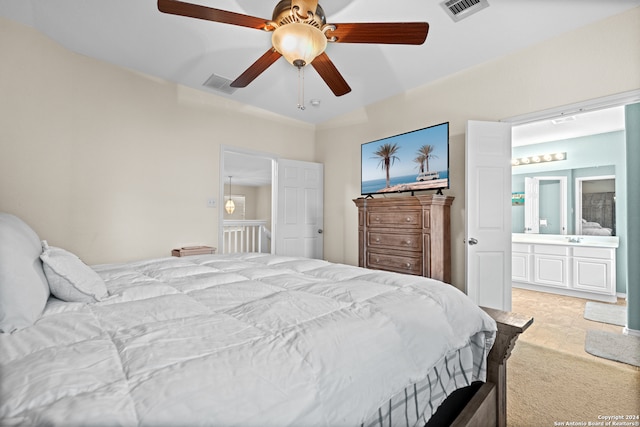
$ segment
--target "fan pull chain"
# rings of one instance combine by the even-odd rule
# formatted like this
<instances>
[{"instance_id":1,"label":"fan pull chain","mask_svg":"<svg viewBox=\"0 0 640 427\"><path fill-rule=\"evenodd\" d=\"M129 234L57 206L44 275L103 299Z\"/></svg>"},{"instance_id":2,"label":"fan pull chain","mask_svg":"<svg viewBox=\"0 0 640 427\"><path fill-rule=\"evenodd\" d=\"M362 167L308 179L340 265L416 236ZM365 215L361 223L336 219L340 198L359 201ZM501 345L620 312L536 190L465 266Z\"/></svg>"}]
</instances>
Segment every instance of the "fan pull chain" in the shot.
<instances>
[{"instance_id":1,"label":"fan pull chain","mask_svg":"<svg viewBox=\"0 0 640 427\"><path fill-rule=\"evenodd\" d=\"M301 110L305 110L304 99L304 68L305 67L302 66L298 67L298 102L297 107Z\"/></svg>"}]
</instances>

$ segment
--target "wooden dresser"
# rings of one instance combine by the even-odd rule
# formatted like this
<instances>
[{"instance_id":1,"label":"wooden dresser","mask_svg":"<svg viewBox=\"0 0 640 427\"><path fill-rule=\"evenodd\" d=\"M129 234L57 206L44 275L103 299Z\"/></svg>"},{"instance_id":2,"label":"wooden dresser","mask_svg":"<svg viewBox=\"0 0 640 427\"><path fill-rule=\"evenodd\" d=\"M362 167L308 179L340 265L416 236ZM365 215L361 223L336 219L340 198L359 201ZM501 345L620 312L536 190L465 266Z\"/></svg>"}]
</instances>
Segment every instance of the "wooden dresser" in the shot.
<instances>
[{"instance_id":1,"label":"wooden dresser","mask_svg":"<svg viewBox=\"0 0 640 427\"><path fill-rule=\"evenodd\" d=\"M359 238L359 266L367 268L392 271L429 277L448 283L451 281L450 207L453 202L453 197L441 195L420 195L414 196L379 198L361 198L353 200L358 208Z\"/></svg>"}]
</instances>

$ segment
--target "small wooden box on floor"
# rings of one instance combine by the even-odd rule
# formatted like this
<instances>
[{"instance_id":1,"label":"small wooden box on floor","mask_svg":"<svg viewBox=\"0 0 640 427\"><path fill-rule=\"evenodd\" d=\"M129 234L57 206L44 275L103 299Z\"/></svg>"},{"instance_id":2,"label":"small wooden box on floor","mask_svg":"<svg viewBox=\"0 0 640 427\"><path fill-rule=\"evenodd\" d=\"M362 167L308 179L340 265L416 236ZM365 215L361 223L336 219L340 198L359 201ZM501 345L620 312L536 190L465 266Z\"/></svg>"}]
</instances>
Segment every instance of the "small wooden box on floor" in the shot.
<instances>
[{"instance_id":1,"label":"small wooden box on floor","mask_svg":"<svg viewBox=\"0 0 640 427\"><path fill-rule=\"evenodd\" d=\"M429 277L448 283L451 281L451 252L450 207L455 197L440 195L419 195L382 198L361 198L353 200L358 208L359 238L359 266L367 268L392 271Z\"/></svg>"},{"instance_id":2,"label":"small wooden box on floor","mask_svg":"<svg viewBox=\"0 0 640 427\"><path fill-rule=\"evenodd\" d=\"M172 250L172 256L180 257L194 255L215 254L217 248L206 246L191 246L189 247L185 247Z\"/></svg>"}]
</instances>

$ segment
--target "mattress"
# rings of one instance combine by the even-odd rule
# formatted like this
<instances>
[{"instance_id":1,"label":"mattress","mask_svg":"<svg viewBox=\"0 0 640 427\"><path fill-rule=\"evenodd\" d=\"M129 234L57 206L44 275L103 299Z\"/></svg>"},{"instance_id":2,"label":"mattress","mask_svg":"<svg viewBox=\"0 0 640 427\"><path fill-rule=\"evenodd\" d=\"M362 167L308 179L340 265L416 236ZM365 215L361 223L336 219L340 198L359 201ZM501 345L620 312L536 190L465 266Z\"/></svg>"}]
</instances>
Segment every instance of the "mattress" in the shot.
<instances>
[{"instance_id":1,"label":"mattress","mask_svg":"<svg viewBox=\"0 0 640 427\"><path fill-rule=\"evenodd\" d=\"M450 285L426 278L365 269L318 260L262 254L234 254L166 258L92 267L105 281L110 296L96 303L71 303L49 298L43 315L34 325L10 334L0 334L0 425L121 426L317 426L422 425L453 390L486 379L486 358L495 338L496 323L461 292Z\"/></svg>"}]
</instances>

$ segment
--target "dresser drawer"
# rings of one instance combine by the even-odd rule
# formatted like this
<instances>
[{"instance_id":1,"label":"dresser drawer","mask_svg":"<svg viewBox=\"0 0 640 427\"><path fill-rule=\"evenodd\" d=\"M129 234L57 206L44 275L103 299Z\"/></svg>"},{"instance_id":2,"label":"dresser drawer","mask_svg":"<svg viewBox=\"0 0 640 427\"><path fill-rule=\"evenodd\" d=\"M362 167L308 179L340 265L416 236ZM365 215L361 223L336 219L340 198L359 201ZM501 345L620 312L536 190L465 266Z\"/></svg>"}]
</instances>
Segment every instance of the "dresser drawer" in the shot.
<instances>
[{"instance_id":1,"label":"dresser drawer","mask_svg":"<svg viewBox=\"0 0 640 427\"><path fill-rule=\"evenodd\" d=\"M367 212L367 227L387 227L410 228L422 228L422 215L420 211L398 211L394 212L376 211L371 212Z\"/></svg>"},{"instance_id":2,"label":"dresser drawer","mask_svg":"<svg viewBox=\"0 0 640 427\"><path fill-rule=\"evenodd\" d=\"M367 236L368 240L368 246L371 248L396 248L415 251L422 251L422 234L417 232L415 233L406 233L398 234L370 231Z\"/></svg>"},{"instance_id":3,"label":"dresser drawer","mask_svg":"<svg viewBox=\"0 0 640 427\"><path fill-rule=\"evenodd\" d=\"M368 262L368 268L386 270L415 275L422 275L422 261L420 257L412 256L404 256L388 254L375 253L370 252L367 254Z\"/></svg>"},{"instance_id":4,"label":"dresser drawer","mask_svg":"<svg viewBox=\"0 0 640 427\"><path fill-rule=\"evenodd\" d=\"M358 209L358 265L362 267L430 277L447 283L451 283L451 252L450 209L454 198L449 196L431 194L412 196L394 196L375 198L364 198L353 199Z\"/></svg>"}]
</instances>

